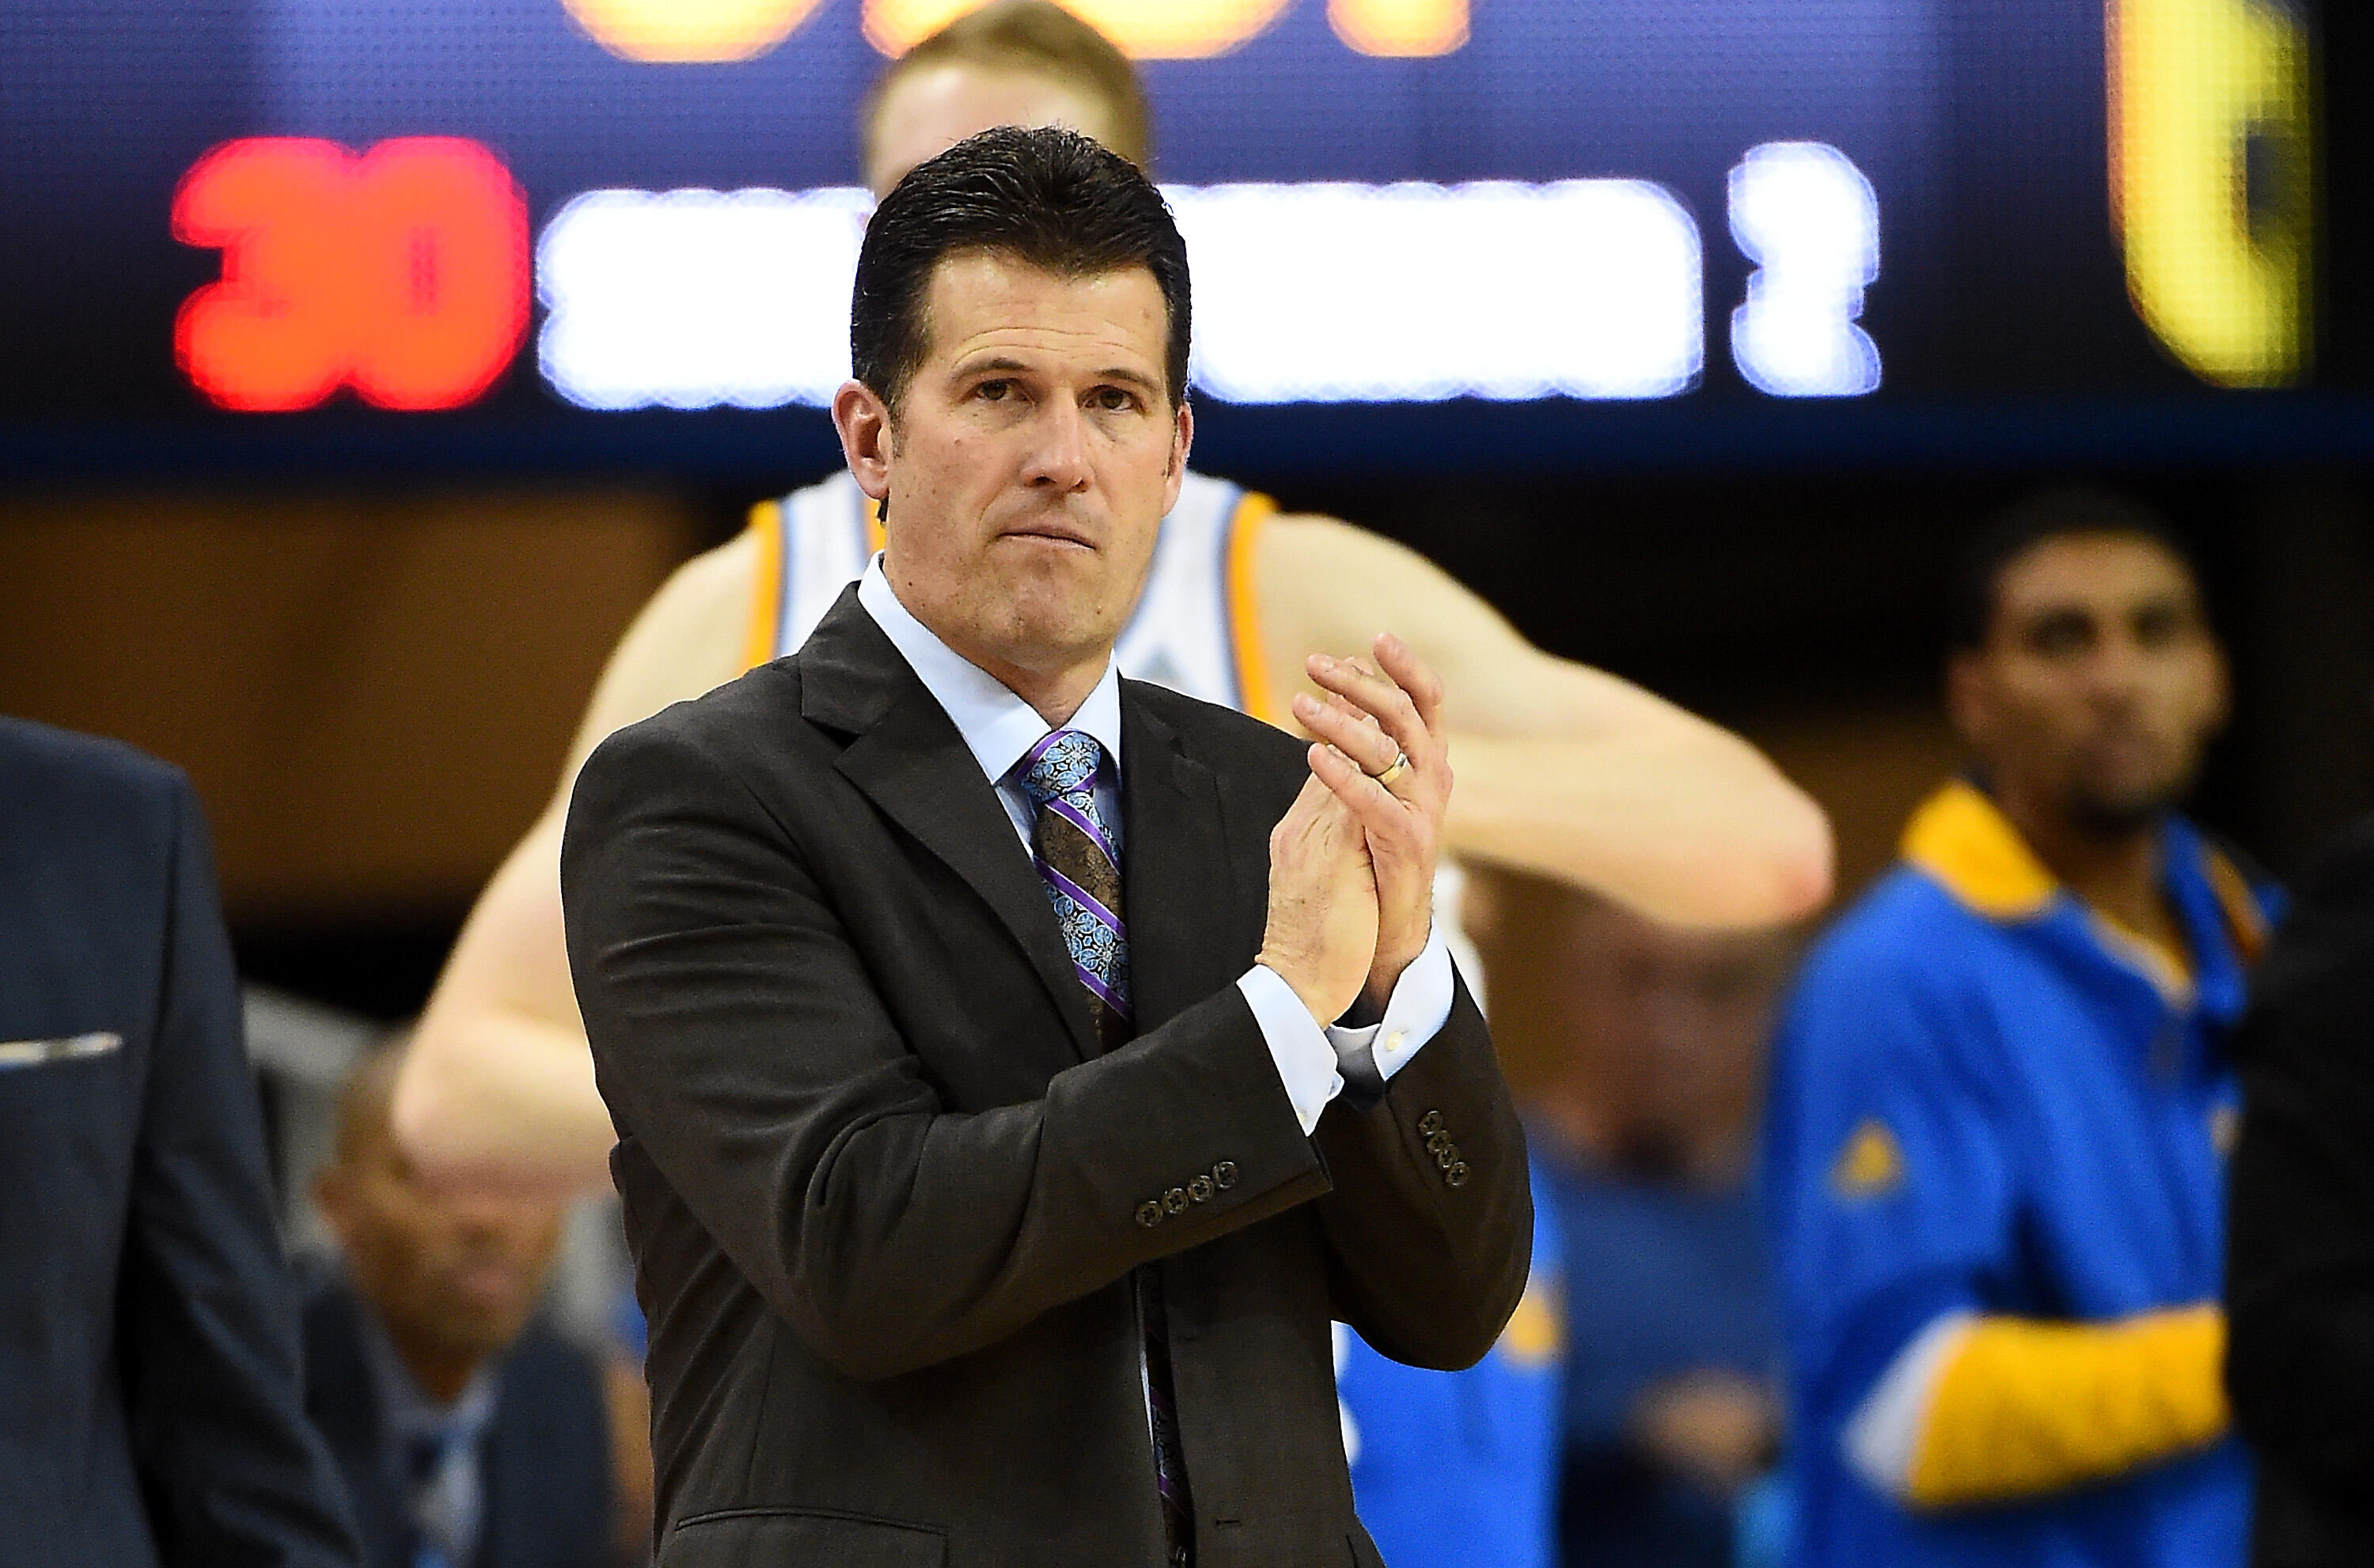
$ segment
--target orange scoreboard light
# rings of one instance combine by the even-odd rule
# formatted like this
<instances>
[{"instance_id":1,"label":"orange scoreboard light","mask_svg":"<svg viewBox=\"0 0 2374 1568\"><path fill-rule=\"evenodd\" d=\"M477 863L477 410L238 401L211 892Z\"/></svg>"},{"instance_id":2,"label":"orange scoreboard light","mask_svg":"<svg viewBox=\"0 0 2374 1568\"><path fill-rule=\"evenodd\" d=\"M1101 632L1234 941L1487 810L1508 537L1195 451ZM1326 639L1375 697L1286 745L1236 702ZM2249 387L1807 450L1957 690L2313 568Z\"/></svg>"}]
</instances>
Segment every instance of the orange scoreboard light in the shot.
<instances>
[{"instance_id":1,"label":"orange scoreboard light","mask_svg":"<svg viewBox=\"0 0 2374 1568\"><path fill-rule=\"evenodd\" d=\"M175 321L176 359L191 381L215 404L241 411L291 411L315 407L347 386L370 405L397 410L452 409L480 398L510 365L524 339L532 288L528 212L523 193L502 161L478 142L455 137L408 137L382 141L359 155L330 140L262 137L230 141L206 152L182 180L171 206L172 234L183 243L222 251L222 276L189 297Z\"/></svg>"}]
</instances>

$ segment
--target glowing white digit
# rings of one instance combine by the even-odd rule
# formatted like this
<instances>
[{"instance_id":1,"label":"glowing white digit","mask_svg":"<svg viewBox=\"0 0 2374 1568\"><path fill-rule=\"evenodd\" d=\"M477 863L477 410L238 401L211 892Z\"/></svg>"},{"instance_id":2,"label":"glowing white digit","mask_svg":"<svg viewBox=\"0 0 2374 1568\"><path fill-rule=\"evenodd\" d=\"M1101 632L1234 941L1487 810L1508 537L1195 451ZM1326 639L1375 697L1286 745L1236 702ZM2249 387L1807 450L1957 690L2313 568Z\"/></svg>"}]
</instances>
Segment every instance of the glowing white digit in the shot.
<instances>
[{"instance_id":1,"label":"glowing white digit","mask_svg":"<svg viewBox=\"0 0 2374 1568\"><path fill-rule=\"evenodd\" d=\"M1646 181L1591 180L1533 185L1491 181L1457 185L1250 184L1166 188L1194 263L1196 382L1216 396L1240 403L1438 401L1464 395L1514 401L1558 395L1592 399L1663 398L1687 390L1702 367L1704 308L1700 236L1689 213L1671 193Z\"/></svg>"},{"instance_id":2,"label":"glowing white digit","mask_svg":"<svg viewBox=\"0 0 2374 1568\"><path fill-rule=\"evenodd\" d=\"M1865 287L1877 276L1879 258L1878 206L1871 183L1843 153L1823 143L1788 142L1757 146L1728 176L1729 227L1743 252L1759 265L1748 280L1745 303L1732 314L1733 361L1751 385L1777 396L1850 396L1872 392L1881 382L1881 356L1870 336L1857 324Z\"/></svg>"},{"instance_id":3,"label":"glowing white digit","mask_svg":"<svg viewBox=\"0 0 2374 1568\"><path fill-rule=\"evenodd\" d=\"M539 363L547 380L570 402L594 408L824 405L848 374L848 302L870 196L859 188L829 188L798 194L773 190L594 191L571 199L549 222L536 249L537 288L548 313L539 339Z\"/></svg>"},{"instance_id":4,"label":"glowing white digit","mask_svg":"<svg viewBox=\"0 0 2374 1568\"><path fill-rule=\"evenodd\" d=\"M1166 188L1195 260L1196 382L1207 392L1238 402L1667 397L1687 390L1703 366L1701 238L1689 214L1670 193L1645 181L1598 180L1540 185L1232 185ZM536 252L536 285L548 311L538 345L546 379L571 403L596 407L827 404L848 371L847 307L869 198L857 189L753 191L597 191L576 197L549 221Z\"/></svg>"}]
</instances>

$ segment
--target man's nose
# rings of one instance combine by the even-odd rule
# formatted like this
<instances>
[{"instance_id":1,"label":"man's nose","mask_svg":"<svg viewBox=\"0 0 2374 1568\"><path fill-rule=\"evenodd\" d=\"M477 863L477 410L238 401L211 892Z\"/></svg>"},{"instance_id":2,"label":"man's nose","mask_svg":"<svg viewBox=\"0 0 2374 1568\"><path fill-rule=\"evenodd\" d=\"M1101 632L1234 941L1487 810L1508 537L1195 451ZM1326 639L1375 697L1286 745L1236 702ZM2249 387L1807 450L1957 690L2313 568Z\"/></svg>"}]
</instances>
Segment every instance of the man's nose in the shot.
<instances>
[{"instance_id":1,"label":"man's nose","mask_svg":"<svg viewBox=\"0 0 2374 1568\"><path fill-rule=\"evenodd\" d=\"M1087 454L1087 426L1083 411L1069 399L1051 399L1042 404L1039 417L1033 421L1033 443L1024 474L1026 482L1067 493L1085 488L1089 479Z\"/></svg>"},{"instance_id":2,"label":"man's nose","mask_svg":"<svg viewBox=\"0 0 2374 1568\"><path fill-rule=\"evenodd\" d=\"M2133 700L2143 689L2149 655L2134 638L2125 635L2114 635L2103 638L2087 672L2090 693L2098 702L2121 703Z\"/></svg>"}]
</instances>

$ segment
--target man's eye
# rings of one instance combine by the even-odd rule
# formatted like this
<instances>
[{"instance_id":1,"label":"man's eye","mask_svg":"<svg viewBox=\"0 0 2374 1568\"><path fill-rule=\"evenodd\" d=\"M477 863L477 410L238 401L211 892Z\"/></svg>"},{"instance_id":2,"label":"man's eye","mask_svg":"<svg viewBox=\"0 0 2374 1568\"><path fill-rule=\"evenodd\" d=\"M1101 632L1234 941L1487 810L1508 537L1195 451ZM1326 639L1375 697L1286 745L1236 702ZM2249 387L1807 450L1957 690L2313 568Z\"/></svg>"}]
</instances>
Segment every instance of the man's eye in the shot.
<instances>
[{"instance_id":1,"label":"man's eye","mask_svg":"<svg viewBox=\"0 0 2374 1568\"><path fill-rule=\"evenodd\" d=\"M1098 390L1093 395L1094 405L1099 409L1110 412L1123 412L1136 405L1135 396L1122 388L1106 387Z\"/></svg>"},{"instance_id":2,"label":"man's eye","mask_svg":"<svg viewBox=\"0 0 2374 1568\"><path fill-rule=\"evenodd\" d=\"M975 390L975 395L986 401L1004 401L1013 390L1013 382L1005 380L990 380L978 384Z\"/></svg>"},{"instance_id":3,"label":"man's eye","mask_svg":"<svg viewBox=\"0 0 2374 1568\"><path fill-rule=\"evenodd\" d=\"M2032 651L2047 657L2064 657L2079 653L2090 647L2093 641L2093 626L2082 616L2052 616L2038 621L2029 628L2027 640Z\"/></svg>"},{"instance_id":4,"label":"man's eye","mask_svg":"<svg viewBox=\"0 0 2374 1568\"><path fill-rule=\"evenodd\" d=\"M2133 630L2136 641L2145 648L2158 649L2174 645L2188 627L2188 617L2179 609L2169 606L2151 606L2133 616Z\"/></svg>"}]
</instances>

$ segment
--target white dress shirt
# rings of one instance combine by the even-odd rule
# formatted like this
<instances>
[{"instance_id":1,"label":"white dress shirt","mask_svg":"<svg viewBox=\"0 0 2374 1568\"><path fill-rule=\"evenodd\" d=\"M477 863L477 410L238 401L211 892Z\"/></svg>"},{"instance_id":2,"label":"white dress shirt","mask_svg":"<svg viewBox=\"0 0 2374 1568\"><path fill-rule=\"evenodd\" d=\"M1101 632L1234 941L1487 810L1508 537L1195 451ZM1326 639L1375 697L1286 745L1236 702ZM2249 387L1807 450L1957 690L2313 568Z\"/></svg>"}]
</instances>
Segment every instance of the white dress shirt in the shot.
<instances>
[{"instance_id":1,"label":"white dress shirt","mask_svg":"<svg viewBox=\"0 0 2374 1568\"><path fill-rule=\"evenodd\" d=\"M1315 1130L1327 1104L1343 1092L1349 1079L1379 1089L1407 1063L1446 1022L1452 997L1451 964L1439 925L1420 954L1400 976L1380 1024L1365 1027L1321 1026L1281 976L1257 964L1236 982L1261 1028L1290 1104L1306 1135ZM993 786L1027 849L1032 839L1032 807L1017 766L1051 728L1031 707L994 678L954 651L905 607L888 583L877 553L859 582L859 600L948 715ZM1101 678L1064 727L1091 735L1103 749L1107 763L1093 785L1099 812L1122 855L1119 779L1122 761L1118 673L1109 661Z\"/></svg>"}]
</instances>

